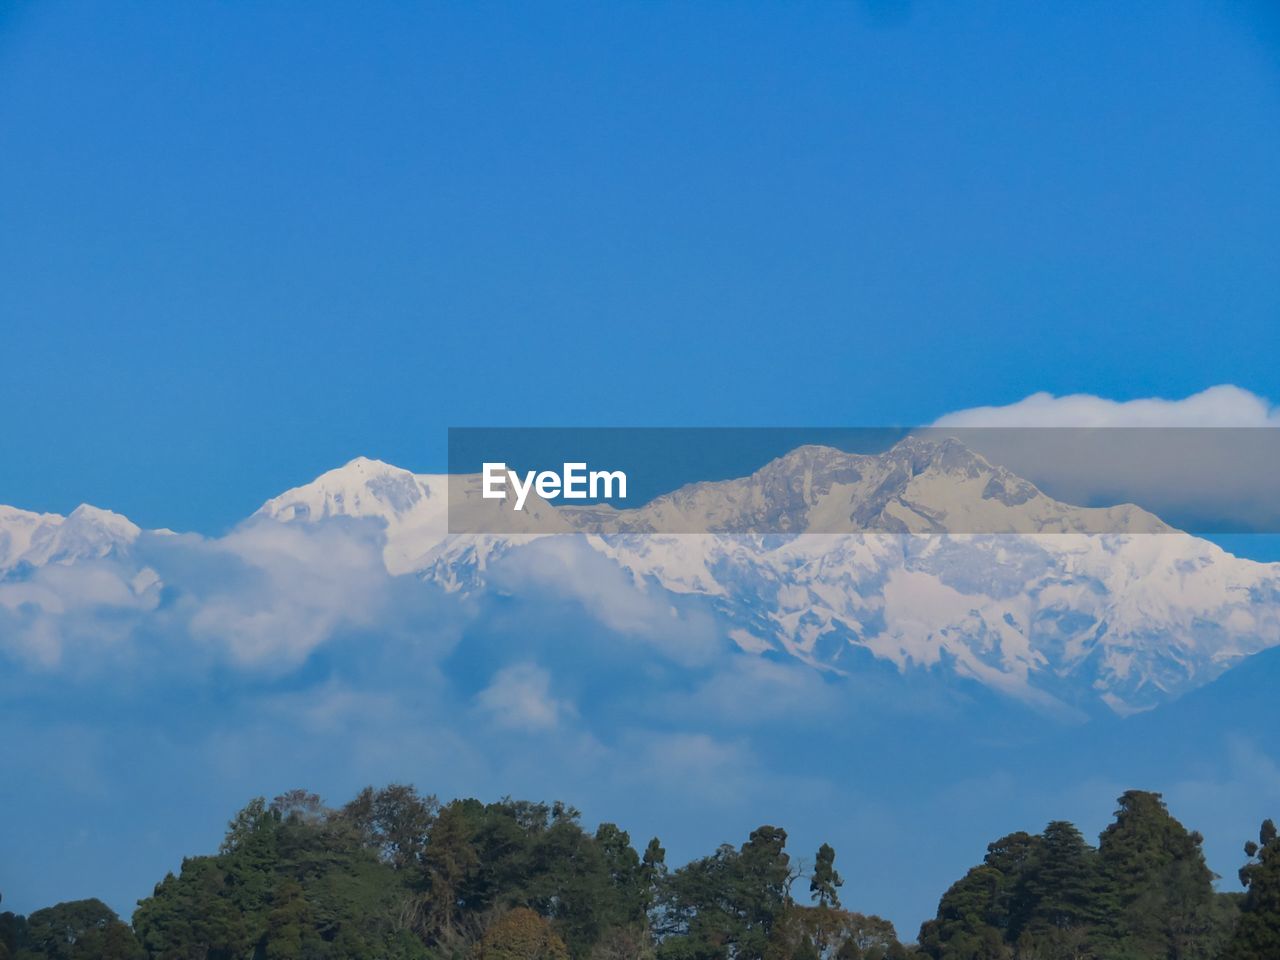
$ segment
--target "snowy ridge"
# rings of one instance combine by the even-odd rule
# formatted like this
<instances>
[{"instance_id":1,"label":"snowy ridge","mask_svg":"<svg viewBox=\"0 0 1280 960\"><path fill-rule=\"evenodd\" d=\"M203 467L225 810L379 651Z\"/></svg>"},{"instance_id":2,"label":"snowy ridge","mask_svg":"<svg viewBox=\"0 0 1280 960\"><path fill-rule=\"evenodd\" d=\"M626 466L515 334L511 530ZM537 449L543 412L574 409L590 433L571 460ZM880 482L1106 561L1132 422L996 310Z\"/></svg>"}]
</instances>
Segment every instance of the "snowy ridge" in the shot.
<instances>
[{"instance_id":1,"label":"snowy ridge","mask_svg":"<svg viewBox=\"0 0 1280 960\"><path fill-rule=\"evenodd\" d=\"M700 599L714 608L727 636L748 653L775 652L827 671L856 672L868 656L892 663L902 671L946 669L1033 704L1103 705L1119 714L1146 710L1212 680L1243 658L1280 642L1280 566L1237 559L1204 540L1171 531L1158 518L1132 505L1090 510L1064 504L954 442L907 440L881 455L853 455L822 447L802 447L739 480L689 485L634 511L531 505L527 528L505 536L449 535L446 484L464 484L454 509L493 510L499 505L479 498L477 479L418 474L362 457L266 502L251 521L321 525L347 518L377 523L381 530L384 566L394 576L412 575L449 591L484 596L492 564L550 534L577 531L597 563L622 569L637 589ZM66 518L0 507L0 578L23 565L66 564L127 555L140 530L117 514L82 506ZM946 532L971 526L976 516L984 526L1008 533L969 535ZM657 528L719 531L695 534L645 532ZM766 536L745 532L761 526L793 532ZM629 533L597 533L618 528L620 514Z\"/></svg>"},{"instance_id":2,"label":"snowy ridge","mask_svg":"<svg viewBox=\"0 0 1280 960\"><path fill-rule=\"evenodd\" d=\"M1080 508L1056 501L1002 467L996 466L954 439L934 440L908 436L883 454L851 454L826 446L804 445L742 479L691 484L637 509L619 510L609 507L560 507L560 512L585 532L744 533L763 531L785 533L939 533L973 531L988 533L1065 533L1166 532L1171 529L1155 516L1131 504L1105 508Z\"/></svg>"},{"instance_id":3,"label":"snowy ridge","mask_svg":"<svg viewBox=\"0 0 1280 960\"><path fill-rule=\"evenodd\" d=\"M340 468L326 472L310 483L290 490L266 502L253 516L285 522L319 522L336 517L373 518L385 524L387 533L384 560L390 573L397 575L413 572L421 558L444 538L447 530L446 475L418 475L377 460L359 457Z\"/></svg>"},{"instance_id":4,"label":"snowy ridge","mask_svg":"<svg viewBox=\"0 0 1280 960\"><path fill-rule=\"evenodd\" d=\"M125 549L135 541L142 531L126 518L113 512L82 504L66 517L56 514L39 514L0 505L0 574L23 564L37 567L52 563L67 564L86 559L97 559Z\"/></svg>"}]
</instances>

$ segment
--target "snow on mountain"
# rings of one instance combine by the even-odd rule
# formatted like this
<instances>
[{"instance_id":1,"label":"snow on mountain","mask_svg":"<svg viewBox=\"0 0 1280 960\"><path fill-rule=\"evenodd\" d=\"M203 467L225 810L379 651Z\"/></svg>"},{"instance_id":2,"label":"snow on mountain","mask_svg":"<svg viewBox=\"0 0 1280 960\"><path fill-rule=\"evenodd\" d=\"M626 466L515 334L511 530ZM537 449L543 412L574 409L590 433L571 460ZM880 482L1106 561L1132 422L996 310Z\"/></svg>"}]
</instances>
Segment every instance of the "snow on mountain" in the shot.
<instances>
[{"instance_id":1,"label":"snow on mountain","mask_svg":"<svg viewBox=\"0 0 1280 960\"><path fill-rule=\"evenodd\" d=\"M576 528L596 553L630 573L637 588L705 598L716 606L731 637L745 650L782 652L825 670L850 671L868 654L907 669L941 666L1028 700L1101 701L1119 713L1144 710L1214 678L1238 660L1280 641L1280 568L1232 557L1210 543L1172 531L1156 517L1132 505L1085 509L1061 503L954 441L907 439L880 455L857 455L817 446L801 447L741 479L692 484L634 510L595 506L551 508L529 532ZM371 461L354 462L268 504L261 513L287 521L339 515L377 516L386 522L388 570L417 575L452 590L483 592L491 560L526 544L531 537L447 535L442 477L424 477ZM760 529L790 532L784 535L752 534ZM954 534L972 528L1000 533Z\"/></svg>"},{"instance_id":2,"label":"snow on mountain","mask_svg":"<svg viewBox=\"0 0 1280 960\"><path fill-rule=\"evenodd\" d=\"M610 507L560 507L560 512L582 530L593 532L846 533L1056 533L1167 532L1170 528L1153 515L1131 504L1107 508L1082 508L1058 502L1004 468L992 464L954 439L935 440L909 436L882 454L853 454L818 445L802 446L742 479L691 484L637 509L620 510Z\"/></svg>"},{"instance_id":3,"label":"snow on mountain","mask_svg":"<svg viewBox=\"0 0 1280 960\"><path fill-rule=\"evenodd\" d=\"M929 536L868 534L839 537L807 535L789 538L651 536L598 541L599 548L644 581L676 593L708 595L736 627L735 639L746 649L776 648L821 668L855 671L861 650L907 669L950 663L957 672L1021 698L1087 702L1082 689L1121 714L1146 709L1212 679L1243 657L1280 642L1280 567L1234 558L1211 544L1186 535L995 535Z\"/></svg>"},{"instance_id":4,"label":"snow on mountain","mask_svg":"<svg viewBox=\"0 0 1280 960\"><path fill-rule=\"evenodd\" d=\"M478 478L441 475L417 475L381 461L361 457L266 502L253 516L287 522L316 522L335 517L372 518L385 525L384 561L390 574L399 575L417 572L432 562L433 555L448 539L448 486L455 483L454 509L496 513L503 507L500 502L481 498ZM519 518L525 521L529 532L564 533L574 529L545 502L532 495L525 513ZM476 543L467 541L474 557ZM503 526L513 527L509 519Z\"/></svg>"},{"instance_id":5,"label":"snow on mountain","mask_svg":"<svg viewBox=\"0 0 1280 960\"><path fill-rule=\"evenodd\" d=\"M0 505L0 574L21 564L37 567L52 563L69 564L79 560L101 558L126 548L135 541L142 531L126 518L113 512L82 504L66 517L56 514L39 514Z\"/></svg>"},{"instance_id":6,"label":"snow on mountain","mask_svg":"<svg viewBox=\"0 0 1280 960\"><path fill-rule=\"evenodd\" d=\"M318 522L335 517L373 518L382 522L386 530L384 561L389 572L396 575L412 572L417 561L447 533L446 476L418 475L377 460L359 457L305 485L291 489L265 503L253 516L287 522Z\"/></svg>"},{"instance_id":7,"label":"snow on mountain","mask_svg":"<svg viewBox=\"0 0 1280 960\"><path fill-rule=\"evenodd\" d=\"M744 651L791 656L824 671L855 672L871 657L904 670L949 670L1026 701L1088 708L1100 703L1121 714L1149 709L1213 679L1245 657L1280 643L1280 566L1235 558L1208 542L1170 530L1158 518L1132 505L1090 510L1063 504L957 443L908 439L880 455L854 455L822 447L802 447L741 479L690 485L632 511L531 503L525 527L509 535L449 535L447 485L455 483L454 509L490 512L501 504L479 498L477 478L419 474L361 457L265 503L254 519L313 524L344 518L373 520L384 535L383 562L393 576L413 575L451 591L485 595L491 564L548 534L577 531L600 563L620 567L638 590L695 598L714 607L727 633ZM140 531L120 516L83 506L66 518L0 508L0 575L20 564L68 563L127 550Z\"/></svg>"}]
</instances>

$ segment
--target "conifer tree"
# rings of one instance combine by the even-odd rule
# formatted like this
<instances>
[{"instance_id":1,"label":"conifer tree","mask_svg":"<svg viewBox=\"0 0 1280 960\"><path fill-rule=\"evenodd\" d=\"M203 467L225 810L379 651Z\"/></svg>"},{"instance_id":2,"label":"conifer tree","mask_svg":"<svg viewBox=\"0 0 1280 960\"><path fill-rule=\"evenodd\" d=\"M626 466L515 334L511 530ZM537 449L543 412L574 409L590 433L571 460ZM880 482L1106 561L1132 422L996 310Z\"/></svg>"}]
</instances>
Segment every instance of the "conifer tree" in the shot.
<instances>
[{"instance_id":1,"label":"conifer tree","mask_svg":"<svg viewBox=\"0 0 1280 960\"><path fill-rule=\"evenodd\" d=\"M843 880L834 867L835 851L829 844L823 843L818 850L809 888L812 898L824 907L840 907L838 888L843 885Z\"/></svg>"},{"instance_id":2,"label":"conifer tree","mask_svg":"<svg viewBox=\"0 0 1280 960\"><path fill-rule=\"evenodd\" d=\"M1201 851L1202 836L1186 830L1167 810L1159 794L1133 790L1119 797L1116 819L1101 835L1099 854L1109 890L1108 908L1112 910L1111 934L1124 953L1143 958L1184 958L1209 956L1220 945L1221 935L1217 925L1213 879Z\"/></svg>"},{"instance_id":3,"label":"conifer tree","mask_svg":"<svg viewBox=\"0 0 1280 960\"><path fill-rule=\"evenodd\" d=\"M1239 871L1240 878L1247 891L1242 903L1240 916L1233 936L1223 956L1223 960L1274 960L1280 956L1280 842L1274 822L1269 819L1262 824L1257 844L1251 841L1245 845L1245 853L1251 860Z\"/></svg>"}]
</instances>

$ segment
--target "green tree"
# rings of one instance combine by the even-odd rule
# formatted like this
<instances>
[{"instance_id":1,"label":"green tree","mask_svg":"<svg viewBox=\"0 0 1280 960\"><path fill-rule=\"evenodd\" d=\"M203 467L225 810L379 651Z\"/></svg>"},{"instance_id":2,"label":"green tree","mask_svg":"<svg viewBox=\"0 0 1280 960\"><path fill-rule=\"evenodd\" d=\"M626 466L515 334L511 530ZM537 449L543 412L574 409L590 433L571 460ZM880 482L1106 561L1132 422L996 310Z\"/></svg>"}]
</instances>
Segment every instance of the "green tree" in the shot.
<instances>
[{"instance_id":1,"label":"green tree","mask_svg":"<svg viewBox=\"0 0 1280 960\"><path fill-rule=\"evenodd\" d=\"M403 918L416 878L396 870L368 846L346 818L323 807L313 795L294 791L268 805L255 800L231 821L219 855L186 859L179 874L167 877L134 913L134 928L153 960L276 958L364 960L419 957L426 953L422 943L406 933Z\"/></svg>"},{"instance_id":2,"label":"green tree","mask_svg":"<svg viewBox=\"0 0 1280 960\"><path fill-rule=\"evenodd\" d=\"M324 943L316 929L316 924L302 885L293 879L280 881L273 898L273 903L267 916L266 929L260 942L262 956L267 960L308 960L326 955Z\"/></svg>"},{"instance_id":3,"label":"green tree","mask_svg":"<svg viewBox=\"0 0 1280 960\"><path fill-rule=\"evenodd\" d=\"M835 851L829 844L823 843L818 850L815 860L815 864L809 887L812 898L822 906L840 907L838 890L843 884L843 880L834 867Z\"/></svg>"},{"instance_id":4,"label":"green tree","mask_svg":"<svg viewBox=\"0 0 1280 960\"><path fill-rule=\"evenodd\" d=\"M228 824L227 832L218 852L225 854L232 853L255 837L272 828L280 819L279 814L269 810L264 797L257 797L238 812Z\"/></svg>"},{"instance_id":5,"label":"green tree","mask_svg":"<svg viewBox=\"0 0 1280 960\"><path fill-rule=\"evenodd\" d=\"M468 933L465 913L468 906L476 907L474 891L481 864L474 840L480 805L477 801L454 801L443 808L434 821L421 859L425 893L419 904L416 927L429 944L454 943L466 938Z\"/></svg>"},{"instance_id":6,"label":"green tree","mask_svg":"<svg viewBox=\"0 0 1280 960\"><path fill-rule=\"evenodd\" d=\"M1145 960L1207 960L1218 955L1226 932L1222 929L1212 884L1214 877L1204 861L1201 835L1188 831L1168 811L1159 794L1133 790L1120 796L1114 822L1101 834L1099 852L1103 873L1111 888L1112 932L1120 955Z\"/></svg>"},{"instance_id":7,"label":"green tree","mask_svg":"<svg viewBox=\"0 0 1280 960\"><path fill-rule=\"evenodd\" d=\"M86 957L100 957L104 950L106 933L113 931L113 945L121 939L120 927L127 932L128 928L121 924L116 913L97 898L62 903L36 911L27 918L25 940L29 949L51 960L79 960Z\"/></svg>"},{"instance_id":8,"label":"green tree","mask_svg":"<svg viewBox=\"0 0 1280 960\"><path fill-rule=\"evenodd\" d=\"M1245 853L1251 859L1239 872L1240 879L1247 892L1240 905L1240 916L1232 938L1223 954L1223 960L1274 960L1280 956L1280 842L1274 822L1269 819L1262 823L1257 844L1251 841L1245 845Z\"/></svg>"},{"instance_id":9,"label":"green tree","mask_svg":"<svg viewBox=\"0 0 1280 960\"><path fill-rule=\"evenodd\" d=\"M15 957L19 948L25 944L26 938L26 917L7 911L0 914L0 960L10 960Z\"/></svg>"},{"instance_id":10,"label":"green tree","mask_svg":"<svg viewBox=\"0 0 1280 960\"><path fill-rule=\"evenodd\" d=\"M663 885L663 896L655 919L660 941L659 956L673 960L709 960L731 956L738 960L758 960L768 954L775 932L779 932L789 904L790 864L785 849L786 831L766 824L754 831L738 851L725 844L712 856L696 860L671 874Z\"/></svg>"},{"instance_id":11,"label":"green tree","mask_svg":"<svg viewBox=\"0 0 1280 960\"><path fill-rule=\"evenodd\" d=\"M986 921L1000 931L1004 942L1011 944L1016 942L1029 920L1033 902L1028 886L1029 875L1038 865L1043 840L1041 836L1019 831L1000 838L988 845L984 865L998 871L1000 877L986 915Z\"/></svg>"},{"instance_id":12,"label":"green tree","mask_svg":"<svg viewBox=\"0 0 1280 960\"><path fill-rule=\"evenodd\" d=\"M378 790L368 786L342 809L342 814L358 832L364 843L378 852L381 857L398 869L420 866L428 837L441 805L434 796L422 796L412 785L392 784Z\"/></svg>"},{"instance_id":13,"label":"green tree","mask_svg":"<svg viewBox=\"0 0 1280 960\"><path fill-rule=\"evenodd\" d=\"M479 942L477 953L478 960L569 960L568 949L546 920L528 908L519 907L506 912L491 924Z\"/></svg>"},{"instance_id":14,"label":"green tree","mask_svg":"<svg viewBox=\"0 0 1280 960\"><path fill-rule=\"evenodd\" d=\"M1033 944L1054 959L1090 956L1105 935L1107 922L1112 912L1108 899L1108 888L1102 873L1097 851L1087 843L1075 825L1065 821L1054 821L1046 825L1035 862L1029 866L1026 877L1026 891L1029 897L1027 922L1018 942L1023 945Z\"/></svg>"},{"instance_id":15,"label":"green tree","mask_svg":"<svg viewBox=\"0 0 1280 960\"><path fill-rule=\"evenodd\" d=\"M658 837L652 837L648 843L642 856L640 879L644 887L646 914L655 908L661 896L661 888L665 884L668 874L665 858L666 852Z\"/></svg>"},{"instance_id":16,"label":"green tree","mask_svg":"<svg viewBox=\"0 0 1280 960\"><path fill-rule=\"evenodd\" d=\"M752 832L738 859L738 870L735 879L734 906L741 923L741 930L736 939L735 958L763 958L766 954L768 945L790 899L789 887L792 879L789 858L785 851L786 831L781 828L765 825Z\"/></svg>"},{"instance_id":17,"label":"green tree","mask_svg":"<svg viewBox=\"0 0 1280 960\"><path fill-rule=\"evenodd\" d=\"M231 960L244 954L255 939L248 934L248 918L232 901L228 878L220 857L198 857L184 860L180 875L169 874L156 888L152 896L140 902L133 919L134 928L148 955L159 960L181 960L194 955L213 960Z\"/></svg>"},{"instance_id":18,"label":"green tree","mask_svg":"<svg viewBox=\"0 0 1280 960\"><path fill-rule=\"evenodd\" d=\"M820 904L810 907L792 904L787 910L781 936L775 935L773 955L794 960L876 960L895 960L906 956L892 923L882 918Z\"/></svg>"},{"instance_id":19,"label":"green tree","mask_svg":"<svg viewBox=\"0 0 1280 960\"><path fill-rule=\"evenodd\" d=\"M1005 944L1005 934L997 924L1010 879L994 866L985 863L969 870L965 876L950 887L941 898L936 918L922 925L919 941L922 952L936 960L1000 960L1011 955Z\"/></svg>"}]
</instances>

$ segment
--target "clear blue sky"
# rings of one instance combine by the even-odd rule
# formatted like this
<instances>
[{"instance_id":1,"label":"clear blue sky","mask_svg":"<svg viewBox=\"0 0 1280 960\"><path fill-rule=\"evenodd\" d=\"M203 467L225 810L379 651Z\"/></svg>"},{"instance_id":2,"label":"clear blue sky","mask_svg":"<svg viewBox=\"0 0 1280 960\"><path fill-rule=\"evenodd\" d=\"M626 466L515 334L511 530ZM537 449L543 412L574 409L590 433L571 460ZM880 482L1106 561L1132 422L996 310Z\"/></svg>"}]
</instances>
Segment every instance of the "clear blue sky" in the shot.
<instances>
[{"instance_id":1,"label":"clear blue sky","mask_svg":"<svg viewBox=\"0 0 1280 960\"><path fill-rule=\"evenodd\" d=\"M478 424L867 424L920 422L961 406L1012 401L1035 390L1181 396L1222 381L1280 398L1280 16L1260 3L921 3L185 4L6 3L0 23L0 503L65 512L86 499L144 523L217 532L275 493L361 453L424 471L443 467L446 426Z\"/></svg>"}]
</instances>

